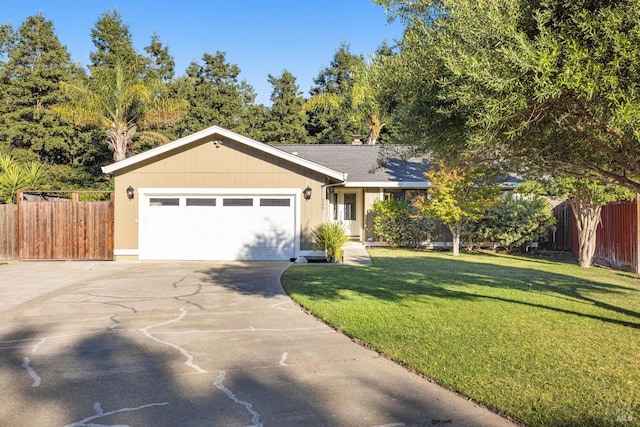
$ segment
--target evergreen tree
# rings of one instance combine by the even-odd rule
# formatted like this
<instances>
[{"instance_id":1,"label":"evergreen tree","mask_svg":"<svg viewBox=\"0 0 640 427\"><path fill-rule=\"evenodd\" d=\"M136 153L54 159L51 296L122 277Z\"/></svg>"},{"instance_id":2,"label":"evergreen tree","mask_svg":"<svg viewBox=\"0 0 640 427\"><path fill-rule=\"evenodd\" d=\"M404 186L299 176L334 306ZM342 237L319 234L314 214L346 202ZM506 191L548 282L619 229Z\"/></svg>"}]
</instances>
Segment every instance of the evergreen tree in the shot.
<instances>
[{"instance_id":1,"label":"evergreen tree","mask_svg":"<svg viewBox=\"0 0 640 427\"><path fill-rule=\"evenodd\" d=\"M273 104L268 114L268 119L264 127L264 142L270 143L289 144L297 144L306 142L305 118L303 114L304 99L301 95L294 76L285 69L279 78L269 74L268 78L273 87L271 98Z\"/></svg>"},{"instance_id":2,"label":"evergreen tree","mask_svg":"<svg viewBox=\"0 0 640 427\"><path fill-rule=\"evenodd\" d=\"M12 26L9 24L0 25L0 66L4 66L7 60L8 53L12 44L14 40L14 32Z\"/></svg>"},{"instance_id":3,"label":"evergreen tree","mask_svg":"<svg viewBox=\"0 0 640 427\"><path fill-rule=\"evenodd\" d=\"M189 66L184 77L178 78L171 86L171 96L185 100L190 104L185 119L171 128L172 133L179 138L213 125L217 125L238 132L242 132L243 128L242 118L244 114L244 107L254 99L253 90L247 83L237 80L241 70L237 65L228 63L224 52L217 51L215 55L205 53L202 58L202 63L193 62Z\"/></svg>"},{"instance_id":4,"label":"evergreen tree","mask_svg":"<svg viewBox=\"0 0 640 427\"><path fill-rule=\"evenodd\" d=\"M1 70L0 84L2 88L0 107L1 124L0 129L0 139L5 147L12 151L19 150L25 151L20 157L28 157L49 163L71 163L76 159L80 142L72 126L50 113L50 106L65 101L60 85L70 80L72 72L79 72L71 65L70 56L55 34L53 23L45 19L43 15L37 14L27 18L14 34L10 35L7 27L2 31L5 41L12 39L12 43L6 44L7 60Z\"/></svg>"},{"instance_id":5,"label":"evergreen tree","mask_svg":"<svg viewBox=\"0 0 640 427\"><path fill-rule=\"evenodd\" d=\"M172 56L170 55L168 46L164 46L161 42L159 36L154 31L150 45L145 47L145 50L149 56L148 61L148 73L154 78L167 82L173 79L175 74L175 62Z\"/></svg>"},{"instance_id":6,"label":"evergreen tree","mask_svg":"<svg viewBox=\"0 0 640 427\"><path fill-rule=\"evenodd\" d=\"M314 80L315 86L310 89L310 95L313 96L319 94L332 94L342 96L347 96L351 91L353 83L353 70L364 62L364 58L360 55L355 55L350 52L350 45L343 43L336 52L329 66L322 70Z\"/></svg>"},{"instance_id":7,"label":"evergreen tree","mask_svg":"<svg viewBox=\"0 0 640 427\"><path fill-rule=\"evenodd\" d=\"M243 101L243 114L242 114L240 126L237 131L240 133L258 141L264 141L264 126L267 120L268 112L269 110L262 104L258 105L255 103L256 97L256 93L252 86L245 81L241 82L241 90Z\"/></svg>"},{"instance_id":8,"label":"evergreen tree","mask_svg":"<svg viewBox=\"0 0 640 427\"><path fill-rule=\"evenodd\" d=\"M91 39L97 50L90 53L91 68L99 67L108 68L114 68L117 62L128 68L134 69L142 72L146 63L146 59L137 53L133 44L129 26L124 23L122 15L116 10L106 10L91 31Z\"/></svg>"},{"instance_id":9,"label":"evergreen tree","mask_svg":"<svg viewBox=\"0 0 640 427\"><path fill-rule=\"evenodd\" d=\"M333 144L350 142L354 134L360 134L365 131L365 127L356 125L350 120L350 101L353 85L353 73L355 69L364 66L364 60L362 56L350 54L349 44L342 44L336 52L330 65L319 73L318 77L314 79L315 86L310 91L311 96L304 109L307 115L307 123L306 128L309 135L309 142Z\"/></svg>"}]
</instances>

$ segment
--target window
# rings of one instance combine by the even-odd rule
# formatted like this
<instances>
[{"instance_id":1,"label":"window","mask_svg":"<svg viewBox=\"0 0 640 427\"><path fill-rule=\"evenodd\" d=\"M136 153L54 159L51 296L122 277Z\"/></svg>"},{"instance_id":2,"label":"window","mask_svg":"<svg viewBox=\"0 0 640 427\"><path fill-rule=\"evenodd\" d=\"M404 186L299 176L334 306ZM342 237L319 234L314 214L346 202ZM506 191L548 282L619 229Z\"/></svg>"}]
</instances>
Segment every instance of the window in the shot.
<instances>
[{"instance_id":1,"label":"window","mask_svg":"<svg viewBox=\"0 0 640 427\"><path fill-rule=\"evenodd\" d=\"M223 206L230 207L249 207L253 206L253 199L251 198L227 198L223 199Z\"/></svg>"},{"instance_id":2,"label":"window","mask_svg":"<svg viewBox=\"0 0 640 427\"><path fill-rule=\"evenodd\" d=\"M216 199L214 198L187 198L186 201L186 206L206 206L215 207L216 205Z\"/></svg>"},{"instance_id":3,"label":"window","mask_svg":"<svg viewBox=\"0 0 640 427\"><path fill-rule=\"evenodd\" d=\"M149 202L149 206L179 206L179 198L150 198Z\"/></svg>"},{"instance_id":4,"label":"window","mask_svg":"<svg viewBox=\"0 0 640 427\"><path fill-rule=\"evenodd\" d=\"M344 220L349 221L356 221L356 193L345 193L343 197L344 197Z\"/></svg>"},{"instance_id":5,"label":"window","mask_svg":"<svg viewBox=\"0 0 640 427\"><path fill-rule=\"evenodd\" d=\"M288 198L279 199L273 198L261 198L260 201L260 206L271 207L289 207L290 205L290 199Z\"/></svg>"}]
</instances>

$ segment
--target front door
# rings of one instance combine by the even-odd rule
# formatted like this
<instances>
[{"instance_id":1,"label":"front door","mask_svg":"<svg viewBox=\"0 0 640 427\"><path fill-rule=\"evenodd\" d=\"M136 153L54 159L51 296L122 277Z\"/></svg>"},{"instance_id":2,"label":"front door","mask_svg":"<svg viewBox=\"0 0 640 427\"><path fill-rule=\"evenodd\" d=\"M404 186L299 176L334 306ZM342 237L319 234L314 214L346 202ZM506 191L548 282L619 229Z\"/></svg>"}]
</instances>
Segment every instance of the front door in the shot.
<instances>
[{"instance_id":1,"label":"front door","mask_svg":"<svg viewBox=\"0 0 640 427\"><path fill-rule=\"evenodd\" d=\"M334 219L344 224L346 232L348 233L350 237L361 237L362 221L362 192L355 190L341 189L336 191L337 205L334 209Z\"/></svg>"}]
</instances>

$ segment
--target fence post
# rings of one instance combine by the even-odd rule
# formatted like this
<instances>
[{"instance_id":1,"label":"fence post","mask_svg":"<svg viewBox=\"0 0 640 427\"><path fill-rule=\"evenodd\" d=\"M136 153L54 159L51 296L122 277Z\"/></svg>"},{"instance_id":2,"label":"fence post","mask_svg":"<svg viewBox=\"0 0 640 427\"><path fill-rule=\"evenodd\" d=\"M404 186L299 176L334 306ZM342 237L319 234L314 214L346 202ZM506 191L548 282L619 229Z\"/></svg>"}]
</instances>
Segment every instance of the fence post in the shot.
<instances>
[{"instance_id":1,"label":"fence post","mask_svg":"<svg viewBox=\"0 0 640 427\"><path fill-rule=\"evenodd\" d=\"M114 251L115 245L115 192L110 192L109 215L109 224L108 249L111 255L111 260L114 261L115 259Z\"/></svg>"},{"instance_id":2,"label":"fence post","mask_svg":"<svg viewBox=\"0 0 640 427\"><path fill-rule=\"evenodd\" d=\"M635 206L636 204L636 218L635 241L635 256L633 262L633 269L636 274L640 274L640 193L636 193Z\"/></svg>"},{"instance_id":3,"label":"fence post","mask_svg":"<svg viewBox=\"0 0 640 427\"><path fill-rule=\"evenodd\" d=\"M16 258L17 261L21 261L22 248L21 235L21 206L23 199L23 191L18 189L17 194L17 198L16 202L17 206L16 221L16 230L15 234L17 243Z\"/></svg>"}]
</instances>

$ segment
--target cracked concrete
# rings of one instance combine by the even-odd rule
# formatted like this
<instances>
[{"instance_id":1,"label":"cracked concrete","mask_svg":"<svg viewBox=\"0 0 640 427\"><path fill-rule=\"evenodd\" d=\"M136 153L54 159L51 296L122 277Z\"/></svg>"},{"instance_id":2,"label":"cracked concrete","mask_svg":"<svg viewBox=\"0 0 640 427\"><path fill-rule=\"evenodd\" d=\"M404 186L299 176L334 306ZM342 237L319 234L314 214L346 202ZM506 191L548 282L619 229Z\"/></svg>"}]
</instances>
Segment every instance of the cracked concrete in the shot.
<instances>
[{"instance_id":1,"label":"cracked concrete","mask_svg":"<svg viewBox=\"0 0 640 427\"><path fill-rule=\"evenodd\" d=\"M0 426L44 425L59 426L111 425L136 426L424 426L444 423L454 426L509 426L510 422L413 374L357 344L302 311L283 293L279 278L289 263L139 262L28 262L0 265L0 400Z\"/></svg>"}]
</instances>

